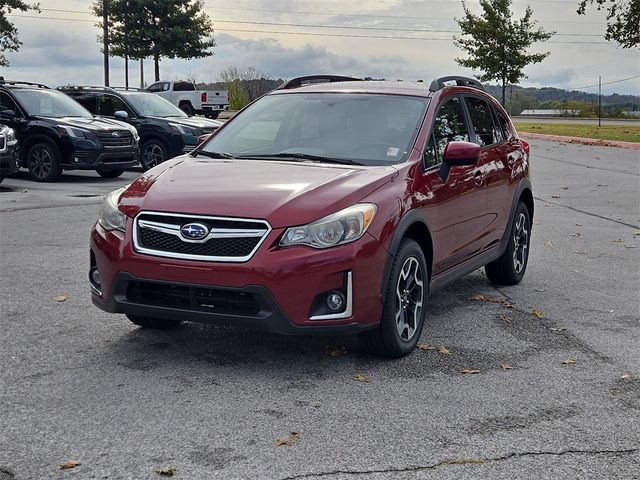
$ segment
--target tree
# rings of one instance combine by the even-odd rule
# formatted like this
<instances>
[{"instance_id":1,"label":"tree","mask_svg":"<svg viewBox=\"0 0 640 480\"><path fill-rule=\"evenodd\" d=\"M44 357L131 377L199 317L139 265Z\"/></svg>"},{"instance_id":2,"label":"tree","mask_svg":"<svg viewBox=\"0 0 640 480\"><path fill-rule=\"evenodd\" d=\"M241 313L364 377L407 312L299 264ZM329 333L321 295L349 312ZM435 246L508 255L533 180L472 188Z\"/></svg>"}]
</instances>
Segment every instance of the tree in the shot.
<instances>
[{"instance_id":1,"label":"tree","mask_svg":"<svg viewBox=\"0 0 640 480\"><path fill-rule=\"evenodd\" d=\"M110 53L114 56L123 56L128 53L129 58L138 59L150 57L154 59L155 80L160 81L159 63L161 58L180 58L184 59L201 58L213 55L211 48L216 45L212 37L213 31L212 21L203 10L204 4L203 0L109 0ZM94 0L92 11L97 16L102 17L102 0ZM102 27L102 23L98 22L97 26Z\"/></svg>"},{"instance_id":2,"label":"tree","mask_svg":"<svg viewBox=\"0 0 640 480\"><path fill-rule=\"evenodd\" d=\"M229 110L240 110L250 102L249 97L242 83L242 74L241 70L234 66L228 66L221 71L219 75L221 80L225 83L229 98Z\"/></svg>"},{"instance_id":3,"label":"tree","mask_svg":"<svg viewBox=\"0 0 640 480\"><path fill-rule=\"evenodd\" d=\"M482 71L478 78L483 81L494 80L501 82L502 88L502 103L505 104L505 93L507 84L518 84L521 79L526 77L523 70L527 65L542 62L551 52L529 54L527 51L534 43L548 40L556 32L548 32L536 27L536 21L532 20L533 10L528 6L523 17L518 20L512 19L511 0L479 0L483 10L482 16L473 15L464 1L462 3L465 15L462 19L456 19L462 31L463 37L454 36L454 43L470 56L464 59L456 58L456 62L462 66Z\"/></svg>"},{"instance_id":4,"label":"tree","mask_svg":"<svg viewBox=\"0 0 640 480\"><path fill-rule=\"evenodd\" d=\"M605 39L609 41L614 40L623 48L627 48L640 47L640 0L581 0L577 12L580 15L585 15L588 5L596 4L597 10L607 9L607 28L605 34Z\"/></svg>"},{"instance_id":5,"label":"tree","mask_svg":"<svg viewBox=\"0 0 640 480\"><path fill-rule=\"evenodd\" d=\"M12 10L18 10L24 12L31 10L40 11L39 4L34 4L28 3L22 0L0 0L0 67L8 67L10 63L5 56L4 52L9 51L18 51L22 43L19 39L18 34L18 30L13 23L8 20L7 15L11 14Z\"/></svg>"}]
</instances>

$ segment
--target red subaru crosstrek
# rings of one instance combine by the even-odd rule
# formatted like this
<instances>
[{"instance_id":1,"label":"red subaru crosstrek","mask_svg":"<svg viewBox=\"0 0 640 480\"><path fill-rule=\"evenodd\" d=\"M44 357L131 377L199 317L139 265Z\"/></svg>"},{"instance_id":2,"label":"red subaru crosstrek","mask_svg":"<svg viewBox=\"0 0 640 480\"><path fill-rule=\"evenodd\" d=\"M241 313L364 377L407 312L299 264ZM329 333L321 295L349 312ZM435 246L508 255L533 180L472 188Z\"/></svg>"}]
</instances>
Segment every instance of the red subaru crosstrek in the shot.
<instances>
[{"instance_id":1,"label":"red subaru crosstrek","mask_svg":"<svg viewBox=\"0 0 640 480\"><path fill-rule=\"evenodd\" d=\"M516 132L505 111L475 79L445 76L430 83L370 82L344 77L298 77L246 107L189 155L179 156L148 171L130 185L108 194L91 235L90 276L93 303L105 311L125 314L136 325L153 328L171 328L183 321L218 322L288 334L359 333L365 346L385 356L398 357L413 351L423 329L428 295L447 283L483 266L491 283L516 285L526 272L534 204L529 176L529 147Z\"/></svg>"}]
</instances>

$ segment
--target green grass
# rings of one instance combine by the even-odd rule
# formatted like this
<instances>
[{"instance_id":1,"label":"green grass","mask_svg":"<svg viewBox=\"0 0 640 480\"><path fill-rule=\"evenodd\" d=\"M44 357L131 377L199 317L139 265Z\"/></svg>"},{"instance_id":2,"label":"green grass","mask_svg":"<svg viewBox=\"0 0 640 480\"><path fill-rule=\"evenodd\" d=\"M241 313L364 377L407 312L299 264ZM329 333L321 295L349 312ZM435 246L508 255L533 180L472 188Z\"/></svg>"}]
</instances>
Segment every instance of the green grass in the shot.
<instances>
[{"instance_id":1,"label":"green grass","mask_svg":"<svg viewBox=\"0 0 640 480\"><path fill-rule=\"evenodd\" d=\"M640 142L640 126L626 125L607 125L599 127L597 125L577 124L543 123L519 122L514 122L516 129L520 132L536 133L587 138L606 140L614 140L634 142Z\"/></svg>"}]
</instances>

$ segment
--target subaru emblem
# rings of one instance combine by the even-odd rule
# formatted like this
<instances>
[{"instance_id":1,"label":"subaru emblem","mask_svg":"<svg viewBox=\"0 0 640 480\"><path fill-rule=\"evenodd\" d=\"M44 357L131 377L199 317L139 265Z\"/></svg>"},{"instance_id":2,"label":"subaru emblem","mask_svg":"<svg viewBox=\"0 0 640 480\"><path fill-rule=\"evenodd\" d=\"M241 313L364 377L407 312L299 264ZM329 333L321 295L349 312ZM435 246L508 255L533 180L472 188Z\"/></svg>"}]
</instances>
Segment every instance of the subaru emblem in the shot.
<instances>
[{"instance_id":1,"label":"subaru emblem","mask_svg":"<svg viewBox=\"0 0 640 480\"><path fill-rule=\"evenodd\" d=\"M112 131L112 136L115 137L119 137L120 135L120 133L116 131L114 131L113 133Z\"/></svg>"},{"instance_id":2,"label":"subaru emblem","mask_svg":"<svg viewBox=\"0 0 640 480\"><path fill-rule=\"evenodd\" d=\"M181 227L180 232L183 238L190 240L200 240L208 236L210 230L206 225L199 223L189 223Z\"/></svg>"}]
</instances>

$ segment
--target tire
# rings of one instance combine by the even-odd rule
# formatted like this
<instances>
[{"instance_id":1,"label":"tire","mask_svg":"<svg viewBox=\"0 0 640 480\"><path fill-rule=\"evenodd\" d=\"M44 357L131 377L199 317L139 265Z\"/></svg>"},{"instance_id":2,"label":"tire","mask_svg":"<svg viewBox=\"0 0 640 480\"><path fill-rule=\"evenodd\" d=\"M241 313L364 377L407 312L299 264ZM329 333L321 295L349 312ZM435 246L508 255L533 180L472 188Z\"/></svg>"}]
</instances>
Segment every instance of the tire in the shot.
<instances>
[{"instance_id":1,"label":"tire","mask_svg":"<svg viewBox=\"0 0 640 480\"><path fill-rule=\"evenodd\" d=\"M208 114L207 118L216 119L217 119L220 113L219 111L214 111L216 112L210 112L212 113Z\"/></svg>"},{"instance_id":2,"label":"tire","mask_svg":"<svg viewBox=\"0 0 640 480\"><path fill-rule=\"evenodd\" d=\"M0 175L0 182L1 184L4 179L4 176Z\"/></svg>"},{"instance_id":3,"label":"tire","mask_svg":"<svg viewBox=\"0 0 640 480\"><path fill-rule=\"evenodd\" d=\"M140 162L145 171L167 160L168 158L168 149L162 141L155 139L150 139L143 142L141 149Z\"/></svg>"},{"instance_id":4,"label":"tire","mask_svg":"<svg viewBox=\"0 0 640 480\"><path fill-rule=\"evenodd\" d=\"M126 315L129 320L133 323L143 328L155 329L162 330L173 329L178 327L182 321L155 318L133 315Z\"/></svg>"},{"instance_id":5,"label":"tire","mask_svg":"<svg viewBox=\"0 0 640 480\"><path fill-rule=\"evenodd\" d=\"M117 169L109 170L97 169L96 171L101 177L106 178L116 178L120 176L124 173L124 169Z\"/></svg>"},{"instance_id":6,"label":"tire","mask_svg":"<svg viewBox=\"0 0 640 480\"><path fill-rule=\"evenodd\" d=\"M487 276L491 283L499 285L514 285L520 282L524 276L527 267L529 251L531 228L531 222L528 209L523 202L519 202L518 206L515 213L511 230L509 234L509 240L506 251L500 258L485 266L485 271Z\"/></svg>"},{"instance_id":7,"label":"tire","mask_svg":"<svg viewBox=\"0 0 640 480\"><path fill-rule=\"evenodd\" d=\"M190 116L193 116L194 114L194 110L191 104L186 102L181 104L180 104L179 108L186 114Z\"/></svg>"},{"instance_id":8,"label":"tire","mask_svg":"<svg viewBox=\"0 0 640 480\"><path fill-rule=\"evenodd\" d=\"M52 145L46 142L39 142L32 146L28 151L26 161L29 172L31 176L35 181L42 182L53 182L59 180L62 173L62 169L60 165L60 156L56 148Z\"/></svg>"},{"instance_id":9,"label":"tire","mask_svg":"<svg viewBox=\"0 0 640 480\"><path fill-rule=\"evenodd\" d=\"M401 243L391 269L389 282L385 296L381 321L376 329L364 332L359 335L360 341L366 349L375 354L391 358L398 358L408 355L415 349L420 337L424 325L426 301L428 294L428 272L423 251L416 241L409 239L404 239Z\"/></svg>"}]
</instances>

